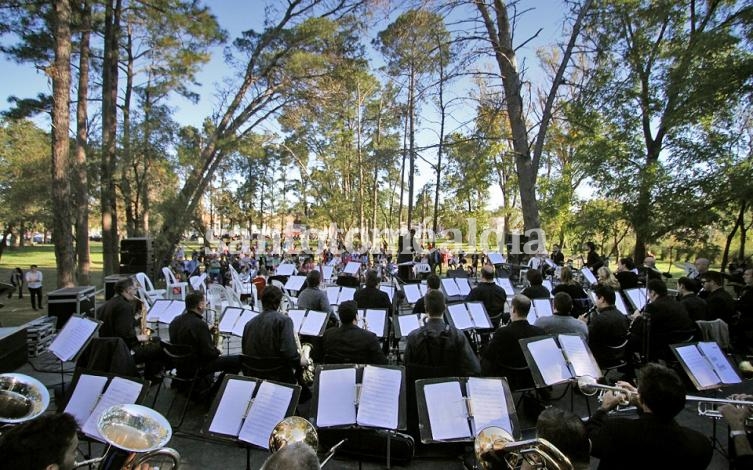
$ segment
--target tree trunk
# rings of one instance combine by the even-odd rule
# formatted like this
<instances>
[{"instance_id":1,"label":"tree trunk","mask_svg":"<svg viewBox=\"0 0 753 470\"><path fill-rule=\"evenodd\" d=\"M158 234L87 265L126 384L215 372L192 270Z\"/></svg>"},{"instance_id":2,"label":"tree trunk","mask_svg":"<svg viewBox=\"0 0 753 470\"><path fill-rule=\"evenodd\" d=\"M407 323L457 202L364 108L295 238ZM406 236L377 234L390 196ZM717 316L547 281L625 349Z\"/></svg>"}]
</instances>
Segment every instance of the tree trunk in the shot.
<instances>
[{"instance_id":1,"label":"tree trunk","mask_svg":"<svg viewBox=\"0 0 753 470\"><path fill-rule=\"evenodd\" d=\"M744 229L744 215L747 208L747 201L741 201L739 212L732 230L726 237L725 245L722 258L721 271L725 272L729 262L729 254L732 241L734 238L739 227ZM741 246L744 246L744 239L743 241Z\"/></svg>"},{"instance_id":2,"label":"tree trunk","mask_svg":"<svg viewBox=\"0 0 753 470\"><path fill-rule=\"evenodd\" d=\"M88 214L89 210L88 197L88 176L86 162L87 158L86 154L88 127L87 123L88 115L88 90L89 74L91 6L87 0L83 0L81 12L81 36L79 48L79 71L77 97L76 171L77 175L75 179L76 223L77 282L81 285L87 285L91 284L90 275L90 252L88 230L89 223Z\"/></svg>"},{"instance_id":3,"label":"tree trunk","mask_svg":"<svg viewBox=\"0 0 753 470\"><path fill-rule=\"evenodd\" d=\"M103 247L103 274L106 276L117 272L119 268L119 242L117 216L117 208L115 178L116 159L117 117L118 68L118 51L120 31L121 0L109 0L106 5L105 14L104 59L103 70L102 103L102 135L101 178L101 199Z\"/></svg>"},{"instance_id":4,"label":"tree trunk","mask_svg":"<svg viewBox=\"0 0 753 470\"><path fill-rule=\"evenodd\" d=\"M415 152L416 154L415 144L415 71L411 70L409 81L408 124L409 136L409 172L408 205L407 226L410 231L413 222L412 218L413 214L415 168Z\"/></svg>"},{"instance_id":5,"label":"tree trunk","mask_svg":"<svg viewBox=\"0 0 753 470\"><path fill-rule=\"evenodd\" d=\"M71 8L68 0L56 0L53 5L54 9L54 24L55 52L54 65L51 69L53 94L52 117L52 191L53 233L57 270L57 287L67 287L74 286L75 263L73 257L73 242L70 180L68 170L70 166L70 145L69 138L71 73L70 69L71 39L70 23L71 19Z\"/></svg>"},{"instance_id":6,"label":"tree trunk","mask_svg":"<svg viewBox=\"0 0 753 470\"><path fill-rule=\"evenodd\" d=\"M135 174L137 170L133 160L131 140L131 130L130 107L132 99L134 67L133 44L131 26L128 22L126 28L126 45L125 49L126 59L126 71L124 95L122 110L123 116L122 129L122 154L120 160L122 170L120 187L126 221L126 233L128 237L135 237L140 235L138 231L138 210L134 198L134 191L132 187L128 168L132 169Z\"/></svg>"}]
</instances>

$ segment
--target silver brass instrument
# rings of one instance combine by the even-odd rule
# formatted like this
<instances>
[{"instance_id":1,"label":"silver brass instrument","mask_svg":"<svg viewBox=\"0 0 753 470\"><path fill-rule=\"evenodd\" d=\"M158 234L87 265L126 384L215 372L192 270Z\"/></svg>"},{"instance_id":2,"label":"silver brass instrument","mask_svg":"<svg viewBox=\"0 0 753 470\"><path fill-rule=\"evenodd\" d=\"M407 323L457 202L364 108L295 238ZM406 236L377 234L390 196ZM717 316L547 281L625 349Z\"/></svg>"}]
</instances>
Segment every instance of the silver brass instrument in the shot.
<instances>
[{"instance_id":1,"label":"silver brass instrument","mask_svg":"<svg viewBox=\"0 0 753 470\"><path fill-rule=\"evenodd\" d=\"M593 396L599 393L598 400L602 401L604 393L611 391L617 394L621 394L623 398L619 405L629 405L630 401L637 393L618 386L612 386L601 384L593 377L585 375L577 378L577 385L582 394L589 396Z\"/></svg>"},{"instance_id":2,"label":"silver brass instrument","mask_svg":"<svg viewBox=\"0 0 753 470\"><path fill-rule=\"evenodd\" d=\"M165 417L151 408L133 404L122 404L110 407L101 415L97 423L97 428L100 434L110 446L103 456L81 462L76 462L74 469L96 464L99 470L126 470L137 469L143 464L148 464L149 468L168 469L179 469L180 455L173 449L164 447L172 437L172 429Z\"/></svg>"},{"instance_id":3,"label":"silver brass instrument","mask_svg":"<svg viewBox=\"0 0 753 470\"><path fill-rule=\"evenodd\" d=\"M9 424L16 424L36 418L44 412L49 405L50 397L48 389L36 379L26 375L15 373L0 374L0 423Z\"/></svg>"},{"instance_id":4,"label":"silver brass instrument","mask_svg":"<svg viewBox=\"0 0 753 470\"><path fill-rule=\"evenodd\" d=\"M552 444L543 438L530 439L516 442L511 434L502 428L491 426L480 431L474 442L474 449L477 462L481 469L485 470L508 469L517 469L522 467L525 462L530 468L537 469L572 470L573 466L568 458Z\"/></svg>"},{"instance_id":5,"label":"silver brass instrument","mask_svg":"<svg viewBox=\"0 0 753 470\"><path fill-rule=\"evenodd\" d=\"M269 438L269 449L273 454L287 445L298 442L305 444L317 452L319 444L318 434L312 423L302 417L294 416L286 417L276 425L272 431ZM335 452L345 441L345 438L329 449L325 459L319 464L322 469L330 459L334 456Z\"/></svg>"},{"instance_id":6,"label":"silver brass instrument","mask_svg":"<svg viewBox=\"0 0 753 470\"><path fill-rule=\"evenodd\" d=\"M722 405L731 405L741 407L750 406L748 407L753 407L753 401L722 399L688 395L686 397L686 401L697 402L698 415L718 419L723 417L719 409ZM746 425L750 426L753 425L753 417L749 417L746 421Z\"/></svg>"}]
</instances>

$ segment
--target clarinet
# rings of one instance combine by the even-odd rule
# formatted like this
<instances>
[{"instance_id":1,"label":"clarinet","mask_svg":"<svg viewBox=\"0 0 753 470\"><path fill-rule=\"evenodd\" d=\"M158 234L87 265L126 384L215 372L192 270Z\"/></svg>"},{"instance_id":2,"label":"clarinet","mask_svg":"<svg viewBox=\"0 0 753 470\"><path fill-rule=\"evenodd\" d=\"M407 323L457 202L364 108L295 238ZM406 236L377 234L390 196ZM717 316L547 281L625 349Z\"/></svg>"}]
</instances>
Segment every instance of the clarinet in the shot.
<instances>
[{"instance_id":1,"label":"clarinet","mask_svg":"<svg viewBox=\"0 0 753 470\"><path fill-rule=\"evenodd\" d=\"M586 322L588 324L590 324L593 315L599 310L597 308L594 304L590 309L585 312Z\"/></svg>"}]
</instances>

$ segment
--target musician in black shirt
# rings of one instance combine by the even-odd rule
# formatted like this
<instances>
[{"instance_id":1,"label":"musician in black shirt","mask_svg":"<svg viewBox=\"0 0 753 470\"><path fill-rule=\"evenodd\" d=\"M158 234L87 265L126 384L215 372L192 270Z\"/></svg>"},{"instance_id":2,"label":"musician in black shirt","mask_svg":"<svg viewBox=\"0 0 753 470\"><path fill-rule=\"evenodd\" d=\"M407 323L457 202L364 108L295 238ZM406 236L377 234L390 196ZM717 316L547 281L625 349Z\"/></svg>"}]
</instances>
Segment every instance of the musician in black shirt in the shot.
<instances>
[{"instance_id":1,"label":"musician in black shirt","mask_svg":"<svg viewBox=\"0 0 753 470\"><path fill-rule=\"evenodd\" d=\"M485 265L481 271L481 280L476 287L473 288L465 298L466 301L482 301L495 329L499 327L501 322L505 324L509 321L509 314L504 312L506 300L506 293L504 289L496 284L494 277L495 273L493 265Z\"/></svg>"}]
</instances>

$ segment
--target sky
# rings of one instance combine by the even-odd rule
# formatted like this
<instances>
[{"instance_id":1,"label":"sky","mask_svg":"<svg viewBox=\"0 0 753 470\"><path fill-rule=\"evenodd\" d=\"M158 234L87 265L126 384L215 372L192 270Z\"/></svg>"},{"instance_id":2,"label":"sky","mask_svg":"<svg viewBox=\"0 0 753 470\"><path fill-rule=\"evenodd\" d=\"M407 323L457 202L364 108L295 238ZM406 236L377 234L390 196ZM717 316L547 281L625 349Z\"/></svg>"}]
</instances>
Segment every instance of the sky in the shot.
<instances>
[{"instance_id":1,"label":"sky","mask_svg":"<svg viewBox=\"0 0 753 470\"><path fill-rule=\"evenodd\" d=\"M530 9L521 16L515 40L518 44L541 29L537 37L519 51L519 63L524 62L527 67L527 79L535 83L541 82L542 76L535 54L537 47L547 47L561 39L564 11L563 0L519 0L519 11ZM216 86L230 72L223 59L223 47L216 47L210 63L206 65L198 75L200 100L195 104L175 96L169 104L176 110L175 119L179 124L200 127L201 123L215 108L216 98L215 94ZM5 56L0 55L0 112L9 108L8 96L32 97L40 93L50 93L52 83L42 72L27 64L19 65L8 61ZM260 29L263 20L264 4L279 3L283 0L206 0L206 3L215 14L221 27L229 33L229 39L235 38L243 31L251 28ZM377 20L364 41L374 63L381 63L381 59L371 45L371 39L388 24L389 19ZM437 133L427 129L419 134L419 145L434 143ZM461 115L472 116L474 111L472 101L462 109L457 110L456 123L467 119ZM462 93L472 88L470 82L460 83L458 93ZM49 126L48 122L42 117L34 120L41 126ZM426 164L418 170L427 176L431 173ZM490 201L499 200L498 194L491 193ZM500 191L494 184L491 191ZM392 5L398 4L396 0L391 0ZM275 130L273 126L263 130ZM433 120L429 117L425 122Z\"/></svg>"}]
</instances>

